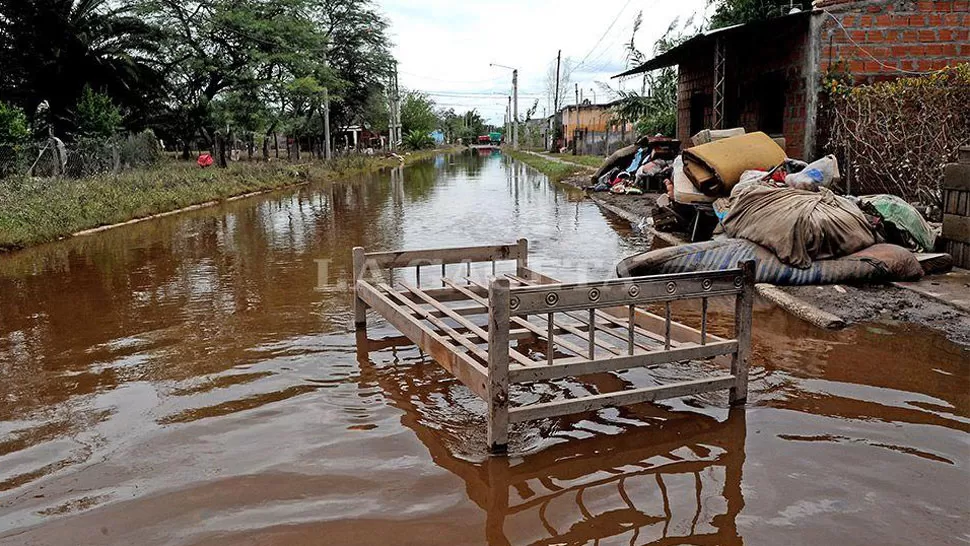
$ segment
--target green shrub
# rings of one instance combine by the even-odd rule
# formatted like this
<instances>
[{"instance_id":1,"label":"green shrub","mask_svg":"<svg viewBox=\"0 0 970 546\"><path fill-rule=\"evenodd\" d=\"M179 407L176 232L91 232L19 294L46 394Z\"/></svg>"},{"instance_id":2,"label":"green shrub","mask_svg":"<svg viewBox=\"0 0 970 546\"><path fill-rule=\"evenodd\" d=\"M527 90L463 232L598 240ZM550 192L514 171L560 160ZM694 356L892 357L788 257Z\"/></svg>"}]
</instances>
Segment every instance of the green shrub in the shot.
<instances>
[{"instance_id":1,"label":"green shrub","mask_svg":"<svg viewBox=\"0 0 970 546\"><path fill-rule=\"evenodd\" d=\"M29 138L30 134L26 117L22 109L4 102L0 101L0 145L19 145L25 143Z\"/></svg>"},{"instance_id":2,"label":"green shrub","mask_svg":"<svg viewBox=\"0 0 970 546\"><path fill-rule=\"evenodd\" d=\"M93 91L90 86L85 86L75 110L76 136L91 139L106 139L115 135L120 129L122 125L122 117L118 108L107 95Z\"/></svg>"},{"instance_id":3,"label":"green shrub","mask_svg":"<svg viewBox=\"0 0 970 546\"><path fill-rule=\"evenodd\" d=\"M413 130L406 134L403 142L406 147L412 150L420 150L434 147L435 143L433 138L425 132L417 130Z\"/></svg>"}]
</instances>

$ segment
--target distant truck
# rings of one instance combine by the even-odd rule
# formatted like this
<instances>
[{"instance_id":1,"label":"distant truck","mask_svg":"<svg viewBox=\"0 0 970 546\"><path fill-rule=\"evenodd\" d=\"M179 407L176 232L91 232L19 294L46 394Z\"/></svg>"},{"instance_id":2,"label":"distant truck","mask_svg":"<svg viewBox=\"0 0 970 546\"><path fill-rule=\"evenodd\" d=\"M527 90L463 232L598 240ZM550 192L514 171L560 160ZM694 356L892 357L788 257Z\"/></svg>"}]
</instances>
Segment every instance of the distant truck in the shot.
<instances>
[{"instance_id":1,"label":"distant truck","mask_svg":"<svg viewBox=\"0 0 970 546\"><path fill-rule=\"evenodd\" d=\"M501 132L490 132L488 136L492 145L498 145L502 143L503 136Z\"/></svg>"},{"instance_id":2,"label":"distant truck","mask_svg":"<svg viewBox=\"0 0 970 546\"><path fill-rule=\"evenodd\" d=\"M489 135L482 135L477 138L477 143L480 145L489 145L491 141Z\"/></svg>"}]
</instances>

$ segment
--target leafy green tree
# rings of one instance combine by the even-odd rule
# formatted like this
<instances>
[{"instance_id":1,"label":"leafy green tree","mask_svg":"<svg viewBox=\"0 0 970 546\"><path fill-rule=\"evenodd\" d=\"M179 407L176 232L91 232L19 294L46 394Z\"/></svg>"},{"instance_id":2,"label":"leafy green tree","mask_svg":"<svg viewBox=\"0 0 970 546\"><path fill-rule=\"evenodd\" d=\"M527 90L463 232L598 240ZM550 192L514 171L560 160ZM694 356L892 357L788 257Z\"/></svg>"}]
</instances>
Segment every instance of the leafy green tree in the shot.
<instances>
[{"instance_id":1,"label":"leafy green tree","mask_svg":"<svg viewBox=\"0 0 970 546\"><path fill-rule=\"evenodd\" d=\"M168 31L162 48L169 94L163 125L169 138L180 141L185 151L197 137L210 142L218 129L212 110L223 105L222 94L238 93L252 102L261 102L272 112L265 124L266 135L280 130L295 135L322 135L322 89L328 89L331 100L331 119L334 126L346 125L362 119L374 95L380 95L392 61L387 45L387 23L371 0L133 0L145 19Z\"/></svg>"},{"instance_id":2,"label":"leafy green tree","mask_svg":"<svg viewBox=\"0 0 970 546\"><path fill-rule=\"evenodd\" d=\"M156 55L160 34L158 30L133 14L124 3L110 0L2 0L0 7L0 99L16 104L23 109L29 120L33 119L42 103L47 104L47 115L55 133L64 135L74 130L70 113L76 105L86 84L103 90L128 111L133 120L143 118L162 86L156 63Z\"/></svg>"},{"instance_id":3,"label":"leafy green tree","mask_svg":"<svg viewBox=\"0 0 970 546\"><path fill-rule=\"evenodd\" d=\"M314 22L322 31L326 46L325 60L328 68L341 84L330 92L336 99L331 109L332 122L336 125L348 125L363 121L375 97L383 96L386 82L393 72L394 60L389 48L390 40L387 35L389 23L373 0L310 0L313 7L311 11Z\"/></svg>"},{"instance_id":4,"label":"leafy green tree","mask_svg":"<svg viewBox=\"0 0 970 546\"><path fill-rule=\"evenodd\" d=\"M307 15L308 0L133 0L140 16L167 32L159 54L164 62L168 96L163 126L168 138L180 141L185 149L198 137L211 142L217 128L211 115L214 100L222 94L236 91L265 92L274 81L291 79L293 73L310 71L306 67L322 56L324 44L322 35Z\"/></svg>"},{"instance_id":5,"label":"leafy green tree","mask_svg":"<svg viewBox=\"0 0 970 546\"><path fill-rule=\"evenodd\" d=\"M435 143L433 138L426 132L419 130L412 130L404 135L403 144L408 148L412 150L419 150L433 147Z\"/></svg>"},{"instance_id":6,"label":"leafy green tree","mask_svg":"<svg viewBox=\"0 0 970 546\"><path fill-rule=\"evenodd\" d=\"M13 146L21 144L25 142L29 139L30 134L26 117L22 109L16 106L0 101L0 146Z\"/></svg>"},{"instance_id":7,"label":"leafy green tree","mask_svg":"<svg viewBox=\"0 0 970 546\"><path fill-rule=\"evenodd\" d=\"M789 0L709 0L710 4L715 6L715 10L711 18L711 28L715 29L758 20L762 20L780 16L788 13L793 6L805 10L811 9L812 0L798 0L793 3Z\"/></svg>"},{"instance_id":8,"label":"leafy green tree","mask_svg":"<svg viewBox=\"0 0 970 546\"><path fill-rule=\"evenodd\" d=\"M122 116L118 108L107 94L95 92L90 86L86 86L83 91L75 109L74 116L76 128L75 135L80 138L105 139L116 135L122 127Z\"/></svg>"},{"instance_id":9,"label":"leafy green tree","mask_svg":"<svg viewBox=\"0 0 970 546\"><path fill-rule=\"evenodd\" d=\"M406 91L402 101L401 112L401 119L402 129L404 133L418 132L429 133L439 126L439 118L435 111L435 103L426 94L416 91Z\"/></svg>"},{"instance_id":10,"label":"leafy green tree","mask_svg":"<svg viewBox=\"0 0 970 546\"><path fill-rule=\"evenodd\" d=\"M388 130L389 116L388 104L385 96L381 93L374 93L369 96L361 118L366 127L375 132L384 133Z\"/></svg>"},{"instance_id":11,"label":"leafy green tree","mask_svg":"<svg viewBox=\"0 0 970 546\"><path fill-rule=\"evenodd\" d=\"M612 116L615 121L621 123L633 122L638 133L650 135L659 134L671 136L676 133L677 105L677 71L672 66L645 73L643 77L643 85L641 91L614 91L619 97L612 109ZM655 42L653 51L656 56L675 47L693 35L696 31L691 18L682 27L678 20L673 21L665 34ZM647 56L636 47L635 39L642 22L642 12L635 19L631 38L626 46L628 59L631 65L638 65L646 62Z\"/></svg>"}]
</instances>

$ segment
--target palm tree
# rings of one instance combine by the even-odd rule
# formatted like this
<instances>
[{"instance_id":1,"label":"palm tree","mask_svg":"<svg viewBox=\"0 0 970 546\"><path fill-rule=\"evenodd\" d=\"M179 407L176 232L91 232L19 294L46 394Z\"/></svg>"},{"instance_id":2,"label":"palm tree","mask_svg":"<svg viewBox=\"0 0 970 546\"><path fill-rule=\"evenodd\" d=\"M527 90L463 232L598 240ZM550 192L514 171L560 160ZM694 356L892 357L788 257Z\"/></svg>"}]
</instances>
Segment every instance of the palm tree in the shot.
<instances>
[{"instance_id":1,"label":"palm tree","mask_svg":"<svg viewBox=\"0 0 970 546\"><path fill-rule=\"evenodd\" d=\"M86 85L106 93L135 119L146 106L146 96L154 96L154 90L161 89L161 81L155 68L154 57L160 37L159 31L133 15L126 5L115 0L0 0L0 73L6 74L0 83L0 99L19 105L32 118L40 105L45 102L56 134L66 134L71 130L70 114Z\"/></svg>"}]
</instances>

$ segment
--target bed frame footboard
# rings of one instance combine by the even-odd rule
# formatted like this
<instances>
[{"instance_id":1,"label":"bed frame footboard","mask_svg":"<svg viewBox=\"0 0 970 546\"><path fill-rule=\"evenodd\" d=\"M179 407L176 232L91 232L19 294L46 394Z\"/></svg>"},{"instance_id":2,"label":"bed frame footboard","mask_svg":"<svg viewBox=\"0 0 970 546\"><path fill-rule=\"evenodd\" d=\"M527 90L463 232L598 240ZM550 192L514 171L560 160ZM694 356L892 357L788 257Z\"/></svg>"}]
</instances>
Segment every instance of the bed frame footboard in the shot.
<instances>
[{"instance_id":1,"label":"bed frame footboard","mask_svg":"<svg viewBox=\"0 0 970 546\"><path fill-rule=\"evenodd\" d=\"M367 309L372 308L488 404L488 445L494 454L506 451L510 423L515 423L727 389L731 405L743 404L747 396L754 286L754 262L745 262L728 270L606 280L587 283L560 283L528 268L528 241L521 239L513 244L430 250L366 253L362 247L354 248L354 322L358 329L366 329ZM519 406L511 404L511 386L707 358L731 355L731 372L713 377L602 393ZM717 297L735 298L734 338L726 339L708 332L708 301ZM671 303L682 300L699 300L702 318L699 330L671 319ZM491 262L491 274L486 283L471 278L472 265ZM422 287L421 274L429 268L442 273L434 288ZM414 268L413 281L393 282L394 269ZM448 278L448 265L467 264L465 279ZM496 262L515 261L515 273L496 274ZM367 280L367 273L390 272L390 282ZM663 305L663 316L644 309Z\"/></svg>"}]
</instances>

